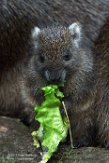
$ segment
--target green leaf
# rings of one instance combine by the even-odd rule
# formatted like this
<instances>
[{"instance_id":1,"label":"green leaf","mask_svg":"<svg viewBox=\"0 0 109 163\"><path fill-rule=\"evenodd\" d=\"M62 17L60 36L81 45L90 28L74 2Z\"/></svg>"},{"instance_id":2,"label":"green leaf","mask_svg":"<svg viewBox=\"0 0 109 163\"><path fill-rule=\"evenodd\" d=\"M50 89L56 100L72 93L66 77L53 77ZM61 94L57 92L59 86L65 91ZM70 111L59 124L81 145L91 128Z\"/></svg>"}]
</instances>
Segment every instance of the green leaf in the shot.
<instances>
[{"instance_id":1,"label":"green leaf","mask_svg":"<svg viewBox=\"0 0 109 163\"><path fill-rule=\"evenodd\" d=\"M45 163L49 160L53 153L54 152L57 150L59 143L65 139L67 135L69 125L67 119L65 115L62 116L60 112L60 108L62 107L61 101L64 96L62 92L61 93L57 85L50 85L48 86L42 88L42 89L44 92L45 99L40 106L36 107L35 108L36 115L35 120L37 120L40 124L40 126L38 130L33 132L32 135L34 139L34 144L37 148L38 147L40 146L39 144L41 143L41 146L43 148L42 162ZM39 143L37 142L41 142Z\"/></svg>"}]
</instances>

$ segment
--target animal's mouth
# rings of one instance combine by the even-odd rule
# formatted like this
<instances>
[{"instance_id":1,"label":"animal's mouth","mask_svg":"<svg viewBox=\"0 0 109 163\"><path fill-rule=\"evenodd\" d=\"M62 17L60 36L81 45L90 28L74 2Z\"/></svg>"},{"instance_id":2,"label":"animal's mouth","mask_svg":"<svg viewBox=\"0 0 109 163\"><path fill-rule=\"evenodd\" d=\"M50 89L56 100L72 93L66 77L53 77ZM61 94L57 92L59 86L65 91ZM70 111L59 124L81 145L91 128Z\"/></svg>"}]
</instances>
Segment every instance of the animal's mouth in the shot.
<instances>
[{"instance_id":1,"label":"animal's mouth","mask_svg":"<svg viewBox=\"0 0 109 163\"><path fill-rule=\"evenodd\" d=\"M51 70L47 69L45 72L45 77L48 82L55 83L64 82L66 78L66 70L64 69L59 69L61 70L57 69L58 70L54 69L56 70Z\"/></svg>"}]
</instances>

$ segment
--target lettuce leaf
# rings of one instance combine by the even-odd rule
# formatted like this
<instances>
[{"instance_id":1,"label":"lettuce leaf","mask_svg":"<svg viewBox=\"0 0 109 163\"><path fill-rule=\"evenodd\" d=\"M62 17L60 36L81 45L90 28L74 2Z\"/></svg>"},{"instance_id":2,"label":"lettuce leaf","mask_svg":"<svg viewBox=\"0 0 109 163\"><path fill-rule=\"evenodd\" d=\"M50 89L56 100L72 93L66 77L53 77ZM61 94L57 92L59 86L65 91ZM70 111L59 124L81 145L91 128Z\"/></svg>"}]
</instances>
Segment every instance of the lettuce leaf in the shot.
<instances>
[{"instance_id":1,"label":"lettuce leaf","mask_svg":"<svg viewBox=\"0 0 109 163\"><path fill-rule=\"evenodd\" d=\"M41 147L43 151L42 155L42 159L41 163L45 163L49 160L53 153L54 152L56 151L60 142L65 140L65 139L67 135L69 126L67 118L65 114L61 115L60 109L62 106L62 105L61 101L64 96L62 92L59 89L57 85L50 85L48 86L42 88L42 89L44 92L45 99L40 106L36 107L35 108L36 115L35 120L37 120L40 124L40 126L38 130L33 132L32 134L34 141L34 145L37 147Z\"/></svg>"}]
</instances>

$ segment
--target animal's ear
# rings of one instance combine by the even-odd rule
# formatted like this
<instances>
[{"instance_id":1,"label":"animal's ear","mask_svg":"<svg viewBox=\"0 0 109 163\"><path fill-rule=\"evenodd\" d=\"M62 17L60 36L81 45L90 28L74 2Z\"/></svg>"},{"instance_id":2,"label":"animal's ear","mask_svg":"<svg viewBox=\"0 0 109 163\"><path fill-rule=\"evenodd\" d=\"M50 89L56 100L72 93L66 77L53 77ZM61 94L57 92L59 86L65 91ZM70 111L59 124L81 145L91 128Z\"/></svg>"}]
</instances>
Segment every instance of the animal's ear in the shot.
<instances>
[{"instance_id":1,"label":"animal's ear","mask_svg":"<svg viewBox=\"0 0 109 163\"><path fill-rule=\"evenodd\" d=\"M74 41L77 43L79 40L80 42L81 36L81 27L80 23L76 22L72 24L69 26L69 28L70 32Z\"/></svg>"},{"instance_id":2,"label":"animal's ear","mask_svg":"<svg viewBox=\"0 0 109 163\"><path fill-rule=\"evenodd\" d=\"M41 30L39 29L41 28L36 27L35 26L32 30L31 34L33 42L33 43L36 49L38 46L38 38Z\"/></svg>"}]
</instances>

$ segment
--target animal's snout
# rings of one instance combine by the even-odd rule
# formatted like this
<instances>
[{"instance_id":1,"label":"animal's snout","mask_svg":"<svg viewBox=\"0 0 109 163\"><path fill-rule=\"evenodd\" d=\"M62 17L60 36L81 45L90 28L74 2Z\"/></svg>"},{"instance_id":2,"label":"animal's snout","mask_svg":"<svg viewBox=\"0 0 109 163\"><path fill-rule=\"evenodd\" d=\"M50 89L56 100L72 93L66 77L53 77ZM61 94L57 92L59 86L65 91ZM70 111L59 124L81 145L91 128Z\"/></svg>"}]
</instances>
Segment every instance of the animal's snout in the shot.
<instances>
[{"instance_id":1,"label":"animal's snout","mask_svg":"<svg viewBox=\"0 0 109 163\"><path fill-rule=\"evenodd\" d=\"M45 73L46 80L50 82L64 82L66 77L66 71L64 70L46 70Z\"/></svg>"}]
</instances>

